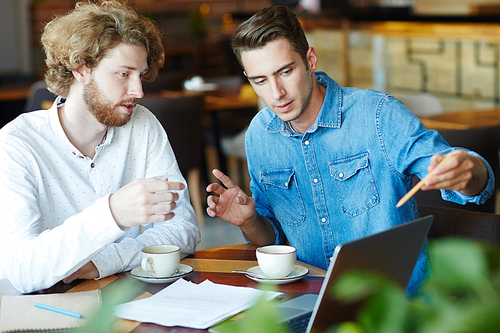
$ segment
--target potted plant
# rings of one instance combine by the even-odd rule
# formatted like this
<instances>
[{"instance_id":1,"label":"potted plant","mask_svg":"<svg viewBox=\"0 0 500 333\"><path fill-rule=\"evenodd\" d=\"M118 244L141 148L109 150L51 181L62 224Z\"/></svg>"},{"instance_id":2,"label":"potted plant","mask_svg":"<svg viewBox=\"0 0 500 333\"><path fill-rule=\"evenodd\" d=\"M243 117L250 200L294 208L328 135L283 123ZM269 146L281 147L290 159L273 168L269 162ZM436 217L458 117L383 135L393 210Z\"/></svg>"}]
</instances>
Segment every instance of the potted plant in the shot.
<instances>
[{"instance_id":1,"label":"potted plant","mask_svg":"<svg viewBox=\"0 0 500 333\"><path fill-rule=\"evenodd\" d=\"M430 245L430 254L431 276L427 279L418 295L408 300L402 289L380 277L358 272L348 272L342 276L331 291L339 299L349 302L364 300L357 314L356 321L343 323L331 329L333 333L346 333L377 332L383 333L398 332L452 333L459 332L500 332L500 250L498 246L457 238L449 238L433 241Z\"/></svg>"}]
</instances>

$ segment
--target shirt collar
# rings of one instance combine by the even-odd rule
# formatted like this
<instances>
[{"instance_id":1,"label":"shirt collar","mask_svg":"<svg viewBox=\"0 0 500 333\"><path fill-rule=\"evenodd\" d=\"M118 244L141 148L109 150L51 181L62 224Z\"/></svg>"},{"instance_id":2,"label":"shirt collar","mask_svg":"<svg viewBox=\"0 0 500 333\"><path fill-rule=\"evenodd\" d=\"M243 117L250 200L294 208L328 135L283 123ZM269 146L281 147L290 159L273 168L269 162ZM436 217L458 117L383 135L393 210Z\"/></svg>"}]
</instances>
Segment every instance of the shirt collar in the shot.
<instances>
[{"instance_id":1,"label":"shirt collar","mask_svg":"<svg viewBox=\"0 0 500 333\"><path fill-rule=\"evenodd\" d=\"M55 100L51 107L48 109L49 115L50 127L51 125L52 130L56 135L58 137L62 140L63 139L68 140L66 135L62 127L59 117L58 112L58 108L62 106L64 103L64 99L63 101L62 97L58 96Z\"/></svg>"},{"instance_id":2,"label":"shirt collar","mask_svg":"<svg viewBox=\"0 0 500 333\"><path fill-rule=\"evenodd\" d=\"M315 121L307 131L307 132L311 133L316 131L318 127L341 128L342 88L324 72L317 71L315 74L317 81L322 85L326 87L326 92L322 107ZM279 132L285 136L292 136L294 132L290 128L289 124L283 121L276 115L274 115L266 128L270 132Z\"/></svg>"}]
</instances>

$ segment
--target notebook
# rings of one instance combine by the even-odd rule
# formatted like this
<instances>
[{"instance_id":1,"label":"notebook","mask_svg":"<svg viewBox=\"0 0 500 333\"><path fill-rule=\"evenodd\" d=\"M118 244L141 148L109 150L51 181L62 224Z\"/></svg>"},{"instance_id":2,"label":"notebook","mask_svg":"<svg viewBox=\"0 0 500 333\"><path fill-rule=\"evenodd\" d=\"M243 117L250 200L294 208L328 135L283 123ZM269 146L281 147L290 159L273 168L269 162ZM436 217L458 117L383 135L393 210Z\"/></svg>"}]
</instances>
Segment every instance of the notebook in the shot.
<instances>
[{"instance_id":1,"label":"notebook","mask_svg":"<svg viewBox=\"0 0 500 333\"><path fill-rule=\"evenodd\" d=\"M370 236L344 244L339 244L335 250L319 294L306 294L278 304L283 313L282 322L290 327L290 332L323 332L336 323L354 319L359 304L346 305L332 298L327 291L331 288L340 274L347 270L355 269L380 273L397 283L405 290L408 285L413 271L426 239L434 217L429 215ZM219 327L215 326L209 332L219 332ZM302 324L302 327L293 328L294 324Z\"/></svg>"},{"instance_id":2,"label":"notebook","mask_svg":"<svg viewBox=\"0 0 500 333\"><path fill-rule=\"evenodd\" d=\"M79 328L87 324L91 315L101 306L101 294L100 290L55 294L45 294L27 295L5 296L1 298L0 323L0 332L68 332L75 331ZM81 314L87 318L84 319L78 318L37 307L35 307L34 303L38 303Z\"/></svg>"}]
</instances>

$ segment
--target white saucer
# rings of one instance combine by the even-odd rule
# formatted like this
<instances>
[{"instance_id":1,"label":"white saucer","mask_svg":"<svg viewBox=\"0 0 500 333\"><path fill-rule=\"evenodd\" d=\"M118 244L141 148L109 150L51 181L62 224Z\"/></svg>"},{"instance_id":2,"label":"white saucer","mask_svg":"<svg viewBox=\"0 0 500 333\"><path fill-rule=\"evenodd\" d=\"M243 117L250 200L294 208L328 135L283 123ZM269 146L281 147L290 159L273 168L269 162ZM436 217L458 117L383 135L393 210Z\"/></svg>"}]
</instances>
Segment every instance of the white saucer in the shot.
<instances>
[{"instance_id":1,"label":"white saucer","mask_svg":"<svg viewBox=\"0 0 500 333\"><path fill-rule=\"evenodd\" d=\"M131 275L135 278L144 282L151 283L165 283L172 282L178 279L187 275L193 271L193 269L190 265L180 264L176 272L172 276L168 277L156 277L152 276L149 272L143 270L141 266L135 268L131 271Z\"/></svg>"},{"instance_id":2,"label":"white saucer","mask_svg":"<svg viewBox=\"0 0 500 333\"><path fill-rule=\"evenodd\" d=\"M267 278L261 278L247 274L245 275L249 278L257 282L265 283L270 284L284 284L294 282L304 277L309 272L308 268L296 264L293 270L287 277L277 279ZM255 266L248 269L247 268L247 272L260 274L265 275L262 271L259 266Z\"/></svg>"}]
</instances>

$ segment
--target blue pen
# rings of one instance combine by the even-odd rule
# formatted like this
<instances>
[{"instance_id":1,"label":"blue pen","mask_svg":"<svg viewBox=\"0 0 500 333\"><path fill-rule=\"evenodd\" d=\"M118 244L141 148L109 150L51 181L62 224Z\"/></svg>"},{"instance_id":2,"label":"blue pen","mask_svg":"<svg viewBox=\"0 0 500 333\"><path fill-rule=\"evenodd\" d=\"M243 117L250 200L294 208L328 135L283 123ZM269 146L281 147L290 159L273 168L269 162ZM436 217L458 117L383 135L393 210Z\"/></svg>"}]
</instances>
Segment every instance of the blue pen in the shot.
<instances>
[{"instance_id":1,"label":"blue pen","mask_svg":"<svg viewBox=\"0 0 500 333\"><path fill-rule=\"evenodd\" d=\"M37 307L52 311L63 314L68 315L73 317L85 319L86 317L80 314L73 312L65 310L64 310L50 306L38 303L34 303L35 307Z\"/></svg>"}]
</instances>

